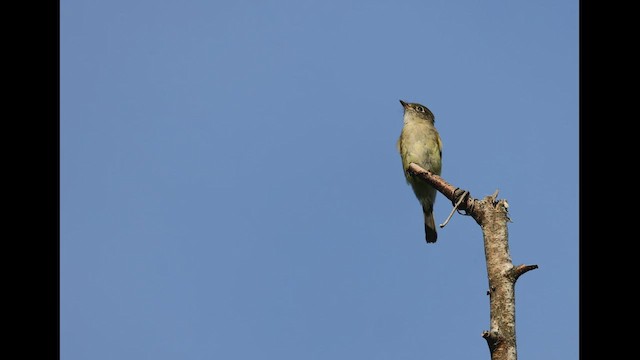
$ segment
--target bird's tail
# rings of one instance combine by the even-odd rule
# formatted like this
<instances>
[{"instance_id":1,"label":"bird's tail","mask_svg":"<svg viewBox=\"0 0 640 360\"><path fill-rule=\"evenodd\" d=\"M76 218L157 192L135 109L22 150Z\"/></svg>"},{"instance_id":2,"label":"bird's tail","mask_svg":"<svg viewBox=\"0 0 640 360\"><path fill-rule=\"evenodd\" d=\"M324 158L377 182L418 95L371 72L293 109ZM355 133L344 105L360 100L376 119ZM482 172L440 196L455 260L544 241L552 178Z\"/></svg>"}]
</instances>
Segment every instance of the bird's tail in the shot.
<instances>
[{"instance_id":1,"label":"bird's tail","mask_svg":"<svg viewBox=\"0 0 640 360\"><path fill-rule=\"evenodd\" d=\"M423 209L424 214L425 236L426 242L429 243L435 243L437 240L437 235L433 213L432 211L424 211Z\"/></svg>"}]
</instances>

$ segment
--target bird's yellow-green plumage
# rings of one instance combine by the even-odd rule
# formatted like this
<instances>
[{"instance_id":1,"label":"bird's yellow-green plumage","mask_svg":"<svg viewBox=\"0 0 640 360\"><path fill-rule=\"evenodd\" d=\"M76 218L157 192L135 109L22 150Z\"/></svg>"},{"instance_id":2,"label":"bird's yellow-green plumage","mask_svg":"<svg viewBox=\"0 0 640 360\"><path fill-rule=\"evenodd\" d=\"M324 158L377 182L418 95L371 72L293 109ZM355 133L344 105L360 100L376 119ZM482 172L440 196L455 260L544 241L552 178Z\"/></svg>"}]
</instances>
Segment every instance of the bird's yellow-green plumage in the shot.
<instances>
[{"instance_id":1,"label":"bird's yellow-green plumage","mask_svg":"<svg viewBox=\"0 0 640 360\"><path fill-rule=\"evenodd\" d=\"M423 105L415 103L407 103L401 100L400 101L404 109L404 123L400 137L396 145L401 156L404 173L407 181L411 186L423 209L425 228L425 238L427 243L437 242L437 235L433 213L433 206L436 196L436 191L431 185L420 179L407 174L406 170L412 162L437 175L441 175L442 143L440 137L434 125L435 119L431 111Z\"/></svg>"}]
</instances>

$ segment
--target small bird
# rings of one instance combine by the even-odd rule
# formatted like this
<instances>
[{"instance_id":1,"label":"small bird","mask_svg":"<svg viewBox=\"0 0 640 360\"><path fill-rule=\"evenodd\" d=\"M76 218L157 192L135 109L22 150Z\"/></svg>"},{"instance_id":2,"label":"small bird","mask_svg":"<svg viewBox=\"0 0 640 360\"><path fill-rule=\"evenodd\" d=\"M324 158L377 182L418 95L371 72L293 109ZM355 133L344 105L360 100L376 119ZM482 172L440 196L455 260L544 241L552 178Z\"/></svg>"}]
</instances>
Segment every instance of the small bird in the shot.
<instances>
[{"instance_id":1,"label":"small bird","mask_svg":"<svg viewBox=\"0 0 640 360\"><path fill-rule=\"evenodd\" d=\"M423 180L406 173L407 169L412 162L437 175L441 175L442 141L434 125L435 119L433 114L426 106L416 103L407 103L399 100L404 109L403 126L397 145L402 161L403 168L407 183L411 186L422 207L424 215L425 239L427 243L436 243L437 235L433 213L433 207L436 196L436 189Z\"/></svg>"}]
</instances>

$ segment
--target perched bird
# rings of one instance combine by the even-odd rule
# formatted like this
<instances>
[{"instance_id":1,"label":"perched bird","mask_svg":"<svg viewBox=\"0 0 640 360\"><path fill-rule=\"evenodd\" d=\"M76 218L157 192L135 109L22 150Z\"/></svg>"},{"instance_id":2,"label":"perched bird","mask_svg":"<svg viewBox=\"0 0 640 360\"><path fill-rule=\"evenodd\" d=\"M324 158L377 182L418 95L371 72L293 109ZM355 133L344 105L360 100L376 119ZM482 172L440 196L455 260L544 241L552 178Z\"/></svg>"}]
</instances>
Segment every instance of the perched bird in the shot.
<instances>
[{"instance_id":1,"label":"perched bird","mask_svg":"<svg viewBox=\"0 0 640 360\"><path fill-rule=\"evenodd\" d=\"M424 215L425 237L427 243L434 243L438 239L433 214L433 207L436 196L436 190L429 184L423 180L406 173L407 169L412 162L437 175L441 174L442 141L434 125L435 119L433 114L426 106L416 103L407 103L401 100L400 101L404 109L404 124L397 145L402 161L403 168L407 183L411 186L422 207Z\"/></svg>"}]
</instances>

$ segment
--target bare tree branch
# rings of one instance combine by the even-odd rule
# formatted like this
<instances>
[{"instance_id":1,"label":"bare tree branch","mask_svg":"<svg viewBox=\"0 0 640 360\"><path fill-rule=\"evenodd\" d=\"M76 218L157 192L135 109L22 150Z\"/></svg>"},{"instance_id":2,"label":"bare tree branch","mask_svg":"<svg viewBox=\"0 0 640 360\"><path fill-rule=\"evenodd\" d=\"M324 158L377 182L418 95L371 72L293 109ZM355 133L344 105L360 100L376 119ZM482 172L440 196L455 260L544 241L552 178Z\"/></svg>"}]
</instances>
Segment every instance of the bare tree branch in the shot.
<instances>
[{"instance_id":1,"label":"bare tree branch","mask_svg":"<svg viewBox=\"0 0 640 360\"><path fill-rule=\"evenodd\" d=\"M516 280L523 274L527 272L538 268L538 265L527 265L521 264L514 269L514 273L515 279L513 280Z\"/></svg>"},{"instance_id":2,"label":"bare tree branch","mask_svg":"<svg viewBox=\"0 0 640 360\"><path fill-rule=\"evenodd\" d=\"M490 330L484 331L482 335L488 344L492 360L517 360L515 324L515 282L523 274L539 267L535 265L521 265L514 267L509 253L507 224L510 220L508 214L508 204L506 200L497 200L498 192L479 200L472 198L468 192L453 186L439 176L413 163L407 168L407 172L428 182L454 204L456 209L462 210L475 219L482 229L489 286L490 306Z\"/></svg>"}]
</instances>

